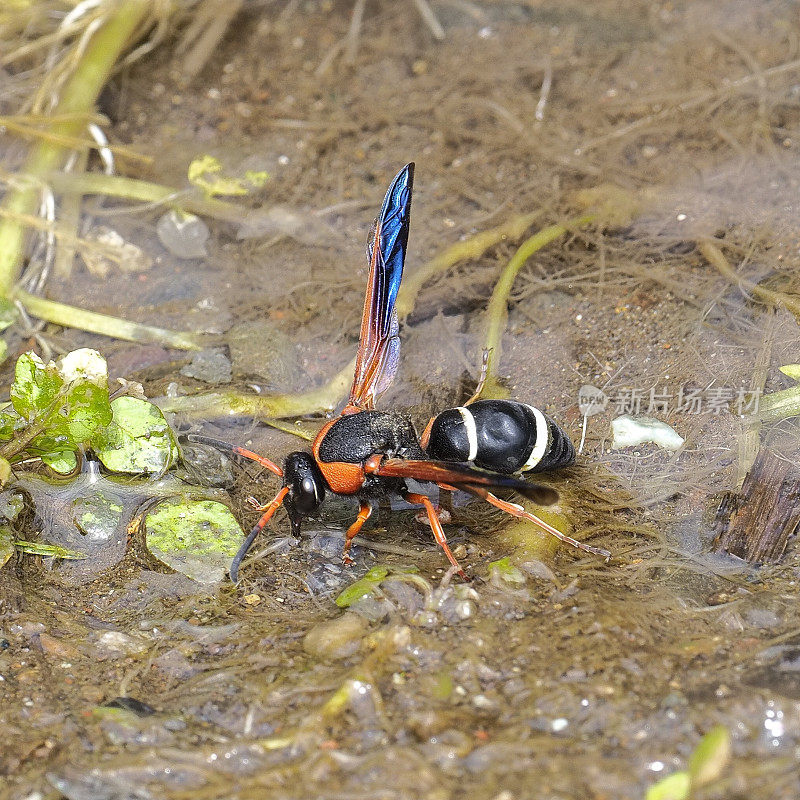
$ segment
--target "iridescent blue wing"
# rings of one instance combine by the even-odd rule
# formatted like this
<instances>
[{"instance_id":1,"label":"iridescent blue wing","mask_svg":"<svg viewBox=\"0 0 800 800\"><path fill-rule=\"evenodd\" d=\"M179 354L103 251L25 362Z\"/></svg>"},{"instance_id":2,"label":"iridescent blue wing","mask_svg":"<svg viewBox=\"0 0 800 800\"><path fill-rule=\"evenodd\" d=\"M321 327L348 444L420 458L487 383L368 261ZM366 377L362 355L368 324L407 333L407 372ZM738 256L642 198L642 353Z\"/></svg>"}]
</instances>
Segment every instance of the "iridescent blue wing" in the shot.
<instances>
[{"instance_id":1,"label":"iridescent blue wing","mask_svg":"<svg viewBox=\"0 0 800 800\"><path fill-rule=\"evenodd\" d=\"M388 189L380 213L373 226L367 246L369 277L364 307L354 381L351 391L349 404L359 409L374 409L376 397L390 385L395 373L399 356L398 326L395 305L402 277L409 231L414 165L410 162L399 172Z\"/></svg>"}]
</instances>

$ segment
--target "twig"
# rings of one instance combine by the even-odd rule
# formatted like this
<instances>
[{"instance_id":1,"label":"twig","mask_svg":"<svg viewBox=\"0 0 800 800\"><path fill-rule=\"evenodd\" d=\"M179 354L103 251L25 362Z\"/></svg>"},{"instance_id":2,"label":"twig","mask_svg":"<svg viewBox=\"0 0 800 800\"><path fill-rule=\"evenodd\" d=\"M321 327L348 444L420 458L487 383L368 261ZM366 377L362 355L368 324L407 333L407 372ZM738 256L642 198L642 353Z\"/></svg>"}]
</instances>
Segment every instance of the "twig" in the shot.
<instances>
[{"instance_id":1,"label":"twig","mask_svg":"<svg viewBox=\"0 0 800 800\"><path fill-rule=\"evenodd\" d=\"M365 0L355 0L350 23L347 34L344 41L345 57L346 64L352 65L355 63L357 55L365 5Z\"/></svg>"},{"instance_id":2,"label":"twig","mask_svg":"<svg viewBox=\"0 0 800 800\"><path fill-rule=\"evenodd\" d=\"M332 411L344 396L352 381L355 365L354 359L327 384L320 388L301 394L246 394L232 391L173 398L163 397L154 401L163 411L186 414L191 418L207 419L211 417L236 416L249 416L258 419L275 419L317 414L321 411Z\"/></svg>"},{"instance_id":3,"label":"twig","mask_svg":"<svg viewBox=\"0 0 800 800\"><path fill-rule=\"evenodd\" d=\"M116 6L115 10L91 37L81 59L64 85L53 115L76 115L76 120L92 111L98 96L117 60L149 12L151 4L146 0L130 0ZM21 215L30 215L35 212L39 191L37 184L41 177L61 167L66 158L67 151L65 147L39 139L32 147L22 172L28 178L19 187L9 190L3 201L4 210ZM0 296L8 297L19 276L23 260L26 228L18 219L7 216L0 220ZM83 123L79 121L51 123L50 132L58 136L74 137L80 132Z\"/></svg>"},{"instance_id":4,"label":"twig","mask_svg":"<svg viewBox=\"0 0 800 800\"><path fill-rule=\"evenodd\" d=\"M497 369L502 351L502 338L508 321L508 299L518 272L531 256L547 245L574 229L586 225L596 218L592 214L572 220L565 224L558 224L546 227L527 239L514 254L504 269L495 286L487 308L487 327L484 348L488 355L485 381L481 395L491 397L503 396L506 392L497 382Z\"/></svg>"},{"instance_id":5,"label":"twig","mask_svg":"<svg viewBox=\"0 0 800 800\"><path fill-rule=\"evenodd\" d=\"M462 261L478 258L487 250L505 240L519 238L542 214L542 210L514 217L510 220L492 229L476 234L468 239L455 243L406 277L398 295L396 307L400 319L405 320L412 312L422 286L434 277L445 272Z\"/></svg>"},{"instance_id":6,"label":"twig","mask_svg":"<svg viewBox=\"0 0 800 800\"><path fill-rule=\"evenodd\" d=\"M626 136L631 133L647 127L677 113L686 112L713 100L733 94L752 83L761 83L767 79L788 72L800 70L800 58L757 73L744 76L723 87L705 92L684 102L638 119L613 131L586 142L575 150L575 155L584 155L600 145Z\"/></svg>"},{"instance_id":7,"label":"twig","mask_svg":"<svg viewBox=\"0 0 800 800\"><path fill-rule=\"evenodd\" d=\"M767 289L744 278L736 273L719 247L711 239L699 239L698 248L705 259L724 276L733 283L738 285L740 289L765 303L778 307L784 307L793 314L796 318L800 319L800 302L793 297L784 293Z\"/></svg>"},{"instance_id":8,"label":"twig","mask_svg":"<svg viewBox=\"0 0 800 800\"><path fill-rule=\"evenodd\" d=\"M540 93L540 97L535 110L535 126L540 127L544 119L544 111L549 98L550 91L552 86L553 71L552 64L552 59L548 56L545 63L545 70Z\"/></svg>"},{"instance_id":9,"label":"twig","mask_svg":"<svg viewBox=\"0 0 800 800\"><path fill-rule=\"evenodd\" d=\"M445 32L435 13L432 8L426 0L413 0L414 4L422 19L436 40L441 41L445 39Z\"/></svg>"},{"instance_id":10,"label":"twig","mask_svg":"<svg viewBox=\"0 0 800 800\"><path fill-rule=\"evenodd\" d=\"M51 323L134 342L157 343L183 350L198 350L202 348L199 337L189 333L177 332L141 324L86 310L33 295L18 287L12 294L13 298L19 301L30 314Z\"/></svg>"}]
</instances>

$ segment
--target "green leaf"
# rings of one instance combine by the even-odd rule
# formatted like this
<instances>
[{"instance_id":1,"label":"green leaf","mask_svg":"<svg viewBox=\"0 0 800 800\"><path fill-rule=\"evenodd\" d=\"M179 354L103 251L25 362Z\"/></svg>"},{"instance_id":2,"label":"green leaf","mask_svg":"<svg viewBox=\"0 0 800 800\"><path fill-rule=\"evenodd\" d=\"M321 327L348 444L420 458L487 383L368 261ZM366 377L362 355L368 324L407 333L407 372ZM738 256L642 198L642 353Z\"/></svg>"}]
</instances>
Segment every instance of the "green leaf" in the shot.
<instances>
[{"instance_id":1,"label":"green leaf","mask_svg":"<svg viewBox=\"0 0 800 800\"><path fill-rule=\"evenodd\" d=\"M245 177L246 181L256 188L262 188L270 178L268 171L259 171L247 170L245 173Z\"/></svg>"},{"instance_id":2,"label":"green leaf","mask_svg":"<svg viewBox=\"0 0 800 800\"><path fill-rule=\"evenodd\" d=\"M700 741L689 759L688 770L693 786L702 786L719 778L731 755L731 738L730 733L724 725L716 725Z\"/></svg>"},{"instance_id":3,"label":"green leaf","mask_svg":"<svg viewBox=\"0 0 800 800\"><path fill-rule=\"evenodd\" d=\"M5 330L16 322L19 317L19 311L13 302L5 298L0 298L0 331Z\"/></svg>"},{"instance_id":4,"label":"green leaf","mask_svg":"<svg viewBox=\"0 0 800 800\"><path fill-rule=\"evenodd\" d=\"M8 441L20 430L25 426L24 420L17 414L13 410L0 412L0 441Z\"/></svg>"},{"instance_id":5,"label":"green leaf","mask_svg":"<svg viewBox=\"0 0 800 800\"><path fill-rule=\"evenodd\" d=\"M76 464L74 453L81 445L93 441L97 435L102 435L112 418L112 412L107 388L84 381L70 385L63 397L63 402L58 404L48 412L41 415L41 419L46 429L32 440L26 449L29 453L40 456L44 462L60 472L71 472Z\"/></svg>"},{"instance_id":6,"label":"green leaf","mask_svg":"<svg viewBox=\"0 0 800 800\"><path fill-rule=\"evenodd\" d=\"M63 406L57 414L51 415L47 421L52 424L52 430L62 430L72 443L80 444L89 442L97 431L108 426L113 417L108 388L87 381L73 383L68 390Z\"/></svg>"},{"instance_id":7,"label":"green leaf","mask_svg":"<svg viewBox=\"0 0 800 800\"><path fill-rule=\"evenodd\" d=\"M71 560L76 560L88 558L86 554L68 549L57 545L52 545L39 542L32 542L21 540L17 540L13 542L16 549L26 553L56 558Z\"/></svg>"},{"instance_id":8,"label":"green leaf","mask_svg":"<svg viewBox=\"0 0 800 800\"><path fill-rule=\"evenodd\" d=\"M648 789L644 800L688 800L691 782L688 772L682 771L670 775L660 780Z\"/></svg>"},{"instance_id":9,"label":"green leaf","mask_svg":"<svg viewBox=\"0 0 800 800\"><path fill-rule=\"evenodd\" d=\"M110 471L136 474L162 472L169 468L178 458L179 452L171 429L158 408L150 402L132 397L119 397L111 403L113 418L106 429L98 431L92 442L98 458Z\"/></svg>"},{"instance_id":10,"label":"green leaf","mask_svg":"<svg viewBox=\"0 0 800 800\"><path fill-rule=\"evenodd\" d=\"M489 572L497 575L506 582L517 584L524 584L526 579L522 572L515 566L511 562L508 556L498 560L488 563Z\"/></svg>"},{"instance_id":11,"label":"green leaf","mask_svg":"<svg viewBox=\"0 0 800 800\"><path fill-rule=\"evenodd\" d=\"M14 554L15 550L13 542L13 533L10 527L6 525L2 525L0 528L0 567L4 566Z\"/></svg>"},{"instance_id":12,"label":"green leaf","mask_svg":"<svg viewBox=\"0 0 800 800\"><path fill-rule=\"evenodd\" d=\"M779 370L790 378L796 381L800 382L800 364L790 364L779 367Z\"/></svg>"},{"instance_id":13,"label":"green leaf","mask_svg":"<svg viewBox=\"0 0 800 800\"><path fill-rule=\"evenodd\" d=\"M40 457L43 463L50 467L53 471L62 475L68 475L74 472L77 468L77 456L75 451L69 450L68 451L43 453Z\"/></svg>"},{"instance_id":14,"label":"green leaf","mask_svg":"<svg viewBox=\"0 0 800 800\"><path fill-rule=\"evenodd\" d=\"M11 400L15 411L22 417L30 421L36 416L53 405L64 385L63 379L53 364L45 365L40 358L32 352L22 354L18 359L15 368L15 378L10 391Z\"/></svg>"},{"instance_id":15,"label":"green leaf","mask_svg":"<svg viewBox=\"0 0 800 800\"><path fill-rule=\"evenodd\" d=\"M222 166L219 160L209 155L205 155L192 161L189 166L188 173L188 179L194 185L202 189L208 196L221 195L246 195L248 191L241 179L227 177L221 174Z\"/></svg>"},{"instance_id":16,"label":"green leaf","mask_svg":"<svg viewBox=\"0 0 800 800\"><path fill-rule=\"evenodd\" d=\"M379 565L372 568L360 579L346 587L337 597L335 601L337 606L344 608L348 607L358 600L372 593L378 587L382 580L388 576L390 571L388 566Z\"/></svg>"},{"instance_id":17,"label":"green leaf","mask_svg":"<svg viewBox=\"0 0 800 800\"><path fill-rule=\"evenodd\" d=\"M239 549L244 533L228 507L220 503L207 500L195 501L173 499L162 502L145 517L146 545L151 554L160 561L175 570L201 583L213 583L223 579L233 557Z\"/></svg>"}]
</instances>

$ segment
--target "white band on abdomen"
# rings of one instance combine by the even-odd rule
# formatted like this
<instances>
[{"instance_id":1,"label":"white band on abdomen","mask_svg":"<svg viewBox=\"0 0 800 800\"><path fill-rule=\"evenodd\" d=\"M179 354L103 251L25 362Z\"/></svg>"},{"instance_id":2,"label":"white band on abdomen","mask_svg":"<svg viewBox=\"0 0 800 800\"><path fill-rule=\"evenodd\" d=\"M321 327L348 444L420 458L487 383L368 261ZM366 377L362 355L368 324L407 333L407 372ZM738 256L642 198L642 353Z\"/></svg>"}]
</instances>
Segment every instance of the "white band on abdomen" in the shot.
<instances>
[{"instance_id":1,"label":"white band on abdomen","mask_svg":"<svg viewBox=\"0 0 800 800\"><path fill-rule=\"evenodd\" d=\"M534 415L536 423L536 436L533 449L527 461L520 470L523 471L531 469L537 465L545 455L549 440L549 427L547 421L541 411L531 405L526 406L531 410Z\"/></svg>"},{"instance_id":2,"label":"white band on abdomen","mask_svg":"<svg viewBox=\"0 0 800 800\"><path fill-rule=\"evenodd\" d=\"M457 410L461 416L463 423L465 427L469 446L469 453L466 461L473 462L477 456L478 444L477 430L475 421L471 411L465 407L457 407Z\"/></svg>"}]
</instances>

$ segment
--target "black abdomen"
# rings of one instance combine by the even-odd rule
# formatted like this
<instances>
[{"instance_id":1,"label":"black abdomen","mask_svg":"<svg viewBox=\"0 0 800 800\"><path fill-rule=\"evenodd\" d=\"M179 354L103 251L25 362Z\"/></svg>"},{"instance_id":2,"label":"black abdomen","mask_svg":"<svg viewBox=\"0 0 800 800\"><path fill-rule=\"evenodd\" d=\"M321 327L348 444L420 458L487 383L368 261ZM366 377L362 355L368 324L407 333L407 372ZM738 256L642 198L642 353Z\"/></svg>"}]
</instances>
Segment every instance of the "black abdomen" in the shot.
<instances>
[{"instance_id":1,"label":"black abdomen","mask_svg":"<svg viewBox=\"0 0 800 800\"><path fill-rule=\"evenodd\" d=\"M575 457L574 447L568 436L558 425L536 409L520 402L503 400L486 400L473 403L467 407L448 409L437 416L431 426L428 450L430 456L440 460L470 462L481 468L507 474L523 471L542 471L555 469L573 464Z\"/></svg>"}]
</instances>

